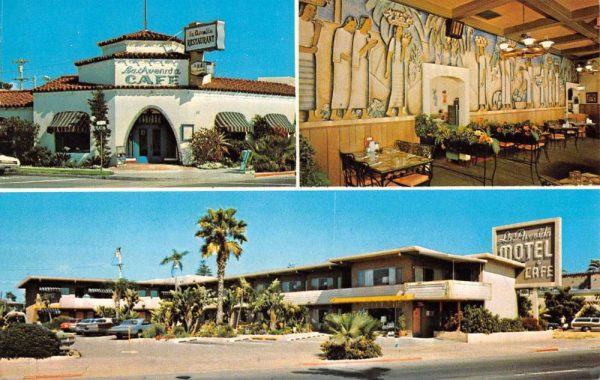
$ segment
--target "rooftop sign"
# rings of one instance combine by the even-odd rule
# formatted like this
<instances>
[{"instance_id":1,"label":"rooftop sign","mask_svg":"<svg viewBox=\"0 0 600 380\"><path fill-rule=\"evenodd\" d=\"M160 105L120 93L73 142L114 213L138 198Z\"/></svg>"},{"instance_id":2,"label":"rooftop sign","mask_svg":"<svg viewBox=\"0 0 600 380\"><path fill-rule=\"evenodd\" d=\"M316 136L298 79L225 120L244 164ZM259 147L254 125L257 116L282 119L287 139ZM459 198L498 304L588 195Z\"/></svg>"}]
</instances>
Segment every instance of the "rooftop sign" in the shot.
<instances>
[{"instance_id":1,"label":"rooftop sign","mask_svg":"<svg viewBox=\"0 0 600 380\"><path fill-rule=\"evenodd\" d=\"M519 262L524 263L525 267L516 278L516 288L528 288L561 286L562 281L561 272L561 218L554 218L496 227L492 229L493 247L494 255Z\"/></svg>"},{"instance_id":2,"label":"rooftop sign","mask_svg":"<svg viewBox=\"0 0 600 380\"><path fill-rule=\"evenodd\" d=\"M225 38L224 21L214 21L210 23L193 23L184 28L185 42L185 52L200 51L224 50L225 46L224 44Z\"/></svg>"}]
</instances>

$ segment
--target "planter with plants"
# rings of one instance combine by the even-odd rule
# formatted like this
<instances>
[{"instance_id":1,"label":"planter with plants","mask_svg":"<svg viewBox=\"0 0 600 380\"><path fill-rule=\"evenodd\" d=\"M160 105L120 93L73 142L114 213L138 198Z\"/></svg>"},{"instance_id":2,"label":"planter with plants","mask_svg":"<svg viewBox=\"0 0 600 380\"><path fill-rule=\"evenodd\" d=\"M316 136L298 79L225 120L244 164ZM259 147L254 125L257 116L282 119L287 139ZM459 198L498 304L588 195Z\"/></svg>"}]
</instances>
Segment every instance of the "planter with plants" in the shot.
<instances>
[{"instance_id":1,"label":"planter with plants","mask_svg":"<svg viewBox=\"0 0 600 380\"><path fill-rule=\"evenodd\" d=\"M398 336L400 337L407 336L406 325L406 318L403 312L401 310L400 314L397 319L397 324Z\"/></svg>"},{"instance_id":2,"label":"planter with plants","mask_svg":"<svg viewBox=\"0 0 600 380\"><path fill-rule=\"evenodd\" d=\"M498 153L500 149L498 140L493 138L485 131L481 128L470 125L453 128L446 125L442 125L438 127L436 135L436 143L442 144L445 148L447 153L447 157L453 157L461 154L478 157L487 157L492 156Z\"/></svg>"},{"instance_id":3,"label":"planter with plants","mask_svg":"<svg viewBox=\"0 0 600 380\"><path fill-rule=\"evenodd\" d=\"M332 335L328 340L321 345L322 350L325 358L331 360L356 359L364 359L382 356L381 347L375 343L375 331L379 326L379 322L364 311L341 314L328 314L325 319L325 326Z\"/></svg>"},{"instance_id":4,"label":"planter with plants","mask_svg":"<svg viewBox=\"0 0 600 380\"><path fill-rule=\"evenodd\" d=\"M415 131L417 135L420 139L421 144L431 145L435 145L435 135L437 131L438 127L438 123L429 115L425 114L419 114L415 119Z\"/></svg>"}]
</instances>

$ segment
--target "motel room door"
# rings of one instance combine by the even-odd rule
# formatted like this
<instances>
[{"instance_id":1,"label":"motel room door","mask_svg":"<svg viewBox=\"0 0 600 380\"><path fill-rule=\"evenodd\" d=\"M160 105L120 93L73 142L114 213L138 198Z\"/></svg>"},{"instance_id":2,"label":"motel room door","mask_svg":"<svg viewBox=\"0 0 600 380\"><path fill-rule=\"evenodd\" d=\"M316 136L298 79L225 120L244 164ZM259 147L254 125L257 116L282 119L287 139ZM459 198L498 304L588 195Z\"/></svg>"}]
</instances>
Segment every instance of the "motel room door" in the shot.
<instances>
[{"instance_id":1,"label":"motel room door","mask_svg":"<svg viewBox=\"0 0 600 380\"><path fill-rule=\"evenodd\" d=\"M412 316L412 328L413 336L418 337L422 336L422 311L423 307L421 306L415 305L413 309Z\"/></svg>"}]
</instances>

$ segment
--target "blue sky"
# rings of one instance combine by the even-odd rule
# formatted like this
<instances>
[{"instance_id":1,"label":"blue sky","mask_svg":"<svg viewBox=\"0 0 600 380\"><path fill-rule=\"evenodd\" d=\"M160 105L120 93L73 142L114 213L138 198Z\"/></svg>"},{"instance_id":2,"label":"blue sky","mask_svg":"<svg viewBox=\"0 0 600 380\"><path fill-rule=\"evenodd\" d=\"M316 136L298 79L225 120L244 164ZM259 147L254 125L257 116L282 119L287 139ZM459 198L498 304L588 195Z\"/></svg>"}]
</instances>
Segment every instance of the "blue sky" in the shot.
<instances>
[{"instance_id":1,"label":"blue sky","mask_svg":"<svg viewBox=\"0 0 600 380\"><path fill-rule=\"evenodd\" d=\"M143 29L143 0L81 0L2 0L2 37L0 41L1 79L10 83L17 75L17 70L12 61L23 57L31 62L25 65L25 77L37 76L40 85L45 74L53 78L63 75L77 73L73 61L100 56L100 49L96 46L97 42ZM249 1L239 0L148 0L148 29L171 35L181 32L184 26L193 21L211 21L218 19L225 21L225 51L208 53L206 59L217 62L217 76L255 79L259 76L294 76L294 6L292 1L270 0ZM32 85L28 81L26 88Z\"/></svg>"},{"instance_id":2,"label":"blue sky","mask_svg":"<svg viewBox=\"0 0 600 380\"><path fill-rule=\"evenodd\" d=\"M562 217L563 233L563 267L570 271L585 271L590 259L599 257L600 247L600 190L485 190L381 191L354 191L140 192L0 193L0 291L14 290L16 283L28 275L116 278L117 270L111 263L116 246L123 247L125 277L136 280L171 276L169 268L159 266L159 262L174 249L191 251L184 259L184 274L192 274L198 268L200 240L194 237L199 217L209 208L232 207L238 209L238 217L248 222L247 240L242 258L229 264L227 273L232 274L286 267L290 262L298 265L322 262L333 257L411 245L418 245L455 254L479 253L491 250L491 229L495 226L543 218ZM215 262L213 257L208 261L214 272Z\"/></svg>"}]
</instances>

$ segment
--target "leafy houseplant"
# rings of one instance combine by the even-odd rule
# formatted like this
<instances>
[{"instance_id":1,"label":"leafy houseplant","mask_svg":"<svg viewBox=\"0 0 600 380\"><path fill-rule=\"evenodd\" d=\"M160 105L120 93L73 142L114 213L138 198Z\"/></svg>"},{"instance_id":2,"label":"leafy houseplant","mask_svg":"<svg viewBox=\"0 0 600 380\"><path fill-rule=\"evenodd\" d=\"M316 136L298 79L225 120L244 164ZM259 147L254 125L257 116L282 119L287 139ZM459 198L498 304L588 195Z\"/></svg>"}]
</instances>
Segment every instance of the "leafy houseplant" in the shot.
<instances>
[{"instance_id":1,"label":"leafy houseplant","mask_svg":"<svg viewBox=\"0 0 600 380\"><path fill-rule=\"evenodd\" d=\"M423 144L433 145L435 140L435 135L438 129L438 125L433 119L430 115L424 114L419 114L415 120L415 132L420 138Z\"/></svg>"},{"instance_id":2,"label":"leafy houseplant","mask_svg":"<svg viewBox=\"0 0 600 380\"><path fill-rule=\"evenodd\" d=\"M407 335L406 328L406 318L403 312L400 312L400 314L397 319L397 323L398 333L399 336L405 336Z\"/></svg>"}]
</instances>

